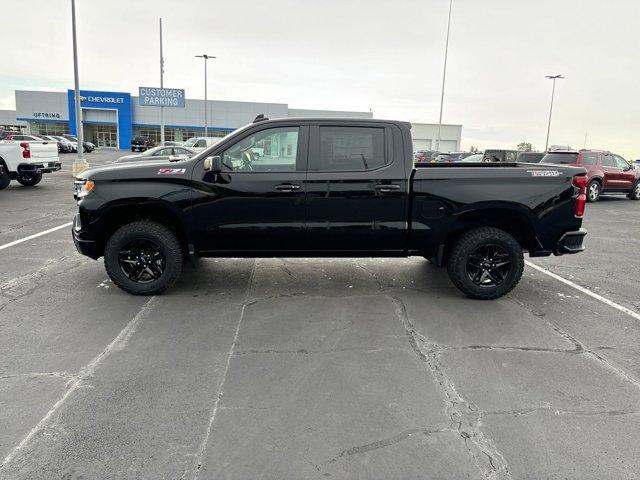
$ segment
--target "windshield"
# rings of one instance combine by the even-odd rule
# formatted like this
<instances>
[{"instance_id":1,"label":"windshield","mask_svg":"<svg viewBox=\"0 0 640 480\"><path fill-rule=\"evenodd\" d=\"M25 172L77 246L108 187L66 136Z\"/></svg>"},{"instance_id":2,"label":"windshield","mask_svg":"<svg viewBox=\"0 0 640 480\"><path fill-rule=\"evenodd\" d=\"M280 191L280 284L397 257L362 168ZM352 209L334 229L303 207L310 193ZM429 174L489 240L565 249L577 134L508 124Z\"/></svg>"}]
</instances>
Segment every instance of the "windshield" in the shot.
<instances>
[{"instance_id":1,"label":"windshield","mask_svg":"<svg viewBox=\"0 0 640 480\"><path fill-rule=\"evenodd\" d=\"M198 140L197 136L189 139L182 144L182 146L189 147L193 147Z\"/></svg>"},{"instance_id":2,"label":"windshield","mask_svg":"<svg viewBox=\"0 0 640 480\"><path fill-rule=\"evenodd\" d=\"M577 164L578 153L555 153L547 153L543 158L540 163L563 164Z\"/></svg>"}]
</instances>

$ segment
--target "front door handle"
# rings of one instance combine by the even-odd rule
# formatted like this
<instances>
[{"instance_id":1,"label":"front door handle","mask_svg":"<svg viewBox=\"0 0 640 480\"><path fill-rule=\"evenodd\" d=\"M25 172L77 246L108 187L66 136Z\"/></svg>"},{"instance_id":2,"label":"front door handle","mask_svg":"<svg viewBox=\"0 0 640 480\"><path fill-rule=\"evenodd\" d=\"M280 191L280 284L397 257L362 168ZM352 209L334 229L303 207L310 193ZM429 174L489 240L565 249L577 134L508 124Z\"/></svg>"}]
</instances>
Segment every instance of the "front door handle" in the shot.
<instances>
[{"instance_id":1,"label":"front door handle","mask_svg":"<svg viewBox=\"0 0 640 480\"><path fill-rule=\"evenodd\" d=\"M300 185L296 184L279 184L274 187L276 190L284 192L289 192L301 189Z\"/></svg>"},{"instance_id":2,"label":"front door handle","mask_svg":"<svg viewBox=\"0 0 640 480\"><path fill-rule=\"evenodd\" d=\"M376 184L374 188L379 191L384 192L389 192L395 190L399 190L400 186L396 184Z\"/></svg>"}]
</instances>

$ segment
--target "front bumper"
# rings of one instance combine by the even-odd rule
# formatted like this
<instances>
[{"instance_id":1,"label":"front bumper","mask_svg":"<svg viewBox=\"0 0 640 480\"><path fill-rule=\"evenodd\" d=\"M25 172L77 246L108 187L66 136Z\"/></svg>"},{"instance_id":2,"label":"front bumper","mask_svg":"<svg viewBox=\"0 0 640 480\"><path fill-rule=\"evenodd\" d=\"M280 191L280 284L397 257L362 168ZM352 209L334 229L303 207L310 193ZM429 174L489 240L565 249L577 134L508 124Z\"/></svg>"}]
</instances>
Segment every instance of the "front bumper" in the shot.
<instances>
[{"instance_id":1,"label":"front bumper","mask_svg":"<svg viewBox=\"0 0 640 480\"><path fill-rule=\"evenodd\" d=\"M556 255L571 254L582 252L585 248L583 244L583 240L587 233L587 229L581 228L578 230L564 233L559 239L556 250Z\"/></svg>"},{"instance_id":2,"label":"front bumper","mask_svg":"<svg viewBox=\"0 0 640 480\"><path fill-rule=\"evenodd\" d=\"M32 174L49 173L61 170L62 164L60 161L55 161L51 162L43 162L39 163L19 164L17 170L18 174Z\"/></svg>"},{"instance_id":3,"label":"front bumper","mask_svg":"<svg viewBox=\"0 0 640 480\"><path fill-rule=\"evenodd\" d=\"M101 256L101 252L99 250L97 242L94 240L82 238L80 215L78 212L74 219L72 229L72 235L74 243L78 252L86 256L95 260Z\"/></svg>"}]
</instances>

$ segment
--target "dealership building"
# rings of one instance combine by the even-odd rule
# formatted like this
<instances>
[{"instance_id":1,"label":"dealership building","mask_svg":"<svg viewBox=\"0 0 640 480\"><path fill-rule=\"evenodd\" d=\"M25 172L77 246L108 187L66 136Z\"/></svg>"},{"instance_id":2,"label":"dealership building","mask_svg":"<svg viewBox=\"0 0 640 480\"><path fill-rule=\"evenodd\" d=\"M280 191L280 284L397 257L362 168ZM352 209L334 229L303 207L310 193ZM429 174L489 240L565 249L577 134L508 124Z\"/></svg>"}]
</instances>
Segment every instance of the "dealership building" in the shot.
<instances>
[{"instance_id":1,"label":"dealership building","mask_svg":"<svg viewBox=\"0 0 640 480\"><path fill-rule=\"evenodd\" d=\"M84 138L100 147L110 147L129 149L131 138L138 135L151 137L160 141L160 107L141 105L138 97L126 92L113 92L80 90ZM76 124L74 102L74 91L57 92L15 90L16 111L0 111L0 127L24 130L34 134L57 135L76 132ZM273 103L207 100L208 136L222 136L250 122L260 113L269 118L304 117L343 118L373 118L372 111L340 111L295 109L284 103ZM164 107L165 140L179 142L195 136L202 136L204 132L205 100L185 98L183 108ZM412 133L415 149L430 149L435 147L438 125L413 122ZM440 151L456 151L460 149L462 125L442 125Z\"/></svg>"}]
</instances>

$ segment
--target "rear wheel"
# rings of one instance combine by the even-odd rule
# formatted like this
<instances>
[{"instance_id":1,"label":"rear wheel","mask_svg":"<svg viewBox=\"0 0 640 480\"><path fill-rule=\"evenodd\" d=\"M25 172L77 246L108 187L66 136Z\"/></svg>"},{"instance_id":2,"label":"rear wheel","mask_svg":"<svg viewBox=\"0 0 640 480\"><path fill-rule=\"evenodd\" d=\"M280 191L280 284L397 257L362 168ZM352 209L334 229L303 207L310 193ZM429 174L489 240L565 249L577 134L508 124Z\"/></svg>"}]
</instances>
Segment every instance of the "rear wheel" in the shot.
<instances>
[{"instance_id":1,"label":"rear wheel","mask_svg":"<svg viewBox=\"0 0 640 480\"><path fill-rule=\"evenodd\" d=\"M594 180L589 183L587 190L587 200L590 202L595 202L598 200L601 193L601 186L599 181L595 180Z\"/></svg>"},{"instance_id":2,"label":"rear wheel","mask_svg":"<svg viewBox=\"0 0 640 480\"><path fill-rule=\"evenodd\" d=\"M637 181L632 190L628 195L628 197L632 200L640 200L640 180L638 181Z\"/></svg>"},{"instance_id":3,"label":"rear wheel","mask_svg":"<svg viewBox=\"0 0 640 480\"><path fill-rule=\"evenodd\" d=\"M511 291L518 283L522 275L524 267L524 260L522 250L517 241L508 233L500 229L489 227L481 227L469 231L461 236L452 248L447 264L447 268L449 276L454 285L468 297L476 299L493 299L501 297Z\"/></svg>"},{"instance_id":4,"label":"rear wheel","mask_svg":"<svg viewBox=\"0 0 640 480\"><path fill-rule=\"evenodd\" d=\"M37 174L19 174L16 179L21 185L31 187L29 186L34 186L38 184L42 179L42 174L41 173Z\"/></svg>"},{"instance_id":5,"label":"rear wheel","mask_svg":"<svg viewBox=\"0 0 640 480\"><path fill-rule=\"evenodd\" d=\"M173 285L181 273L183 262L183 256L181 246L174 232L163 225L152 221L138 221L126 225L117 230L108 240L104 252L104 261L107 272L113 283L126 292L136 295L155 295L163 292Z\"/></svg>"}]
</instances>

